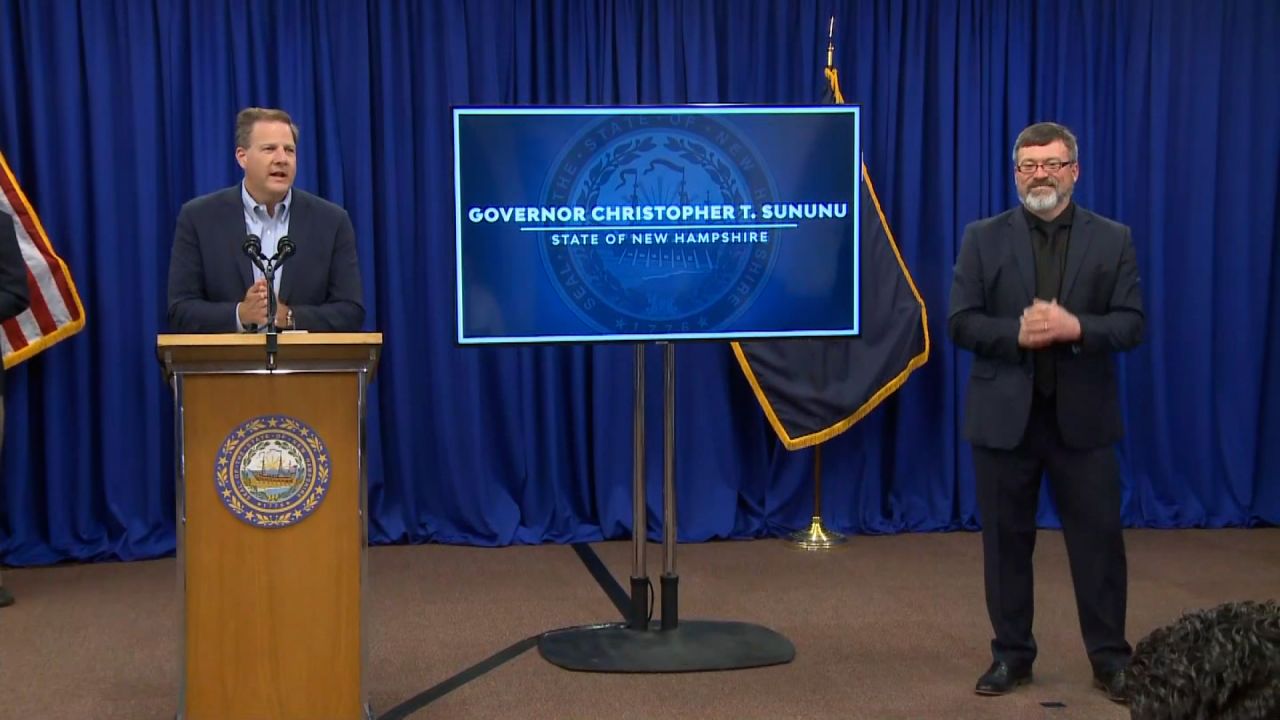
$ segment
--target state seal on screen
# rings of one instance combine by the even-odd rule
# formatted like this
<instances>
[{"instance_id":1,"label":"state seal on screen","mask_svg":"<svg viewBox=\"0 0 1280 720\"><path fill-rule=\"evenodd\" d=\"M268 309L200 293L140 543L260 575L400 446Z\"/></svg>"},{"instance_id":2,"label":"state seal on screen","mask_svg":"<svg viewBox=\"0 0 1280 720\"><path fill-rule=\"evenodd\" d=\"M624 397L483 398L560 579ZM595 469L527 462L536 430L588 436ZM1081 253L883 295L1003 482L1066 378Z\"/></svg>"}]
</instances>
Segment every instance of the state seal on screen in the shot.
<instances>
[{"instance_id":1,"label":"state seal on screen","mask_svg":"<svg viewBox=\"0 0 1280 720\"><path fill-rule=\"evenodd\" d=\"M596 235L596 244L553 244L551 232L541 232L540 253L546 270L564 301L590 326L608 333L707 333L722 330L751 304L772 271L782 230L770 230L766 241L748 240L751 222L740 217L705 222L670 219L671 208L759 205L776 200L776 186L754 145L727 122L704 114L658 113L620 114L595 119L560 152L544 183L541 196L544 205L585 209L585 223ZM633 223L612 223L618 230L602 230L594 208L655 208L664 216Z\"/></svg>"},{"instance_id":2,"label":"state seal on screen","mask_svg":"<svg viewBox=\"0 0 1280 720\"><path fill-rule=\"evenodd\" d=\"M222 444L215 459L215 486L220 499L229 511L244 522L257 527L270 528L286 527L302 521L318 508L328 490L330 479L330 458L325 444L311 427L297 419L282 415L266 415L247 420L231 431Z\"/></svg>"}]
</instances>

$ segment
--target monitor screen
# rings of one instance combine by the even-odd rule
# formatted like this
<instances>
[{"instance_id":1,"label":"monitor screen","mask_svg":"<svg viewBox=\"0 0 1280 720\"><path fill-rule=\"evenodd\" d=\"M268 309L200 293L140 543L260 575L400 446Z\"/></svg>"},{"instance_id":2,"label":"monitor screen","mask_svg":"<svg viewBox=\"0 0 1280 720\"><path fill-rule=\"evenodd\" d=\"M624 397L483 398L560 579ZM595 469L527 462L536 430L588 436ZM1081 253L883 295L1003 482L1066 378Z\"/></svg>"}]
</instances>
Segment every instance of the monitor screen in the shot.
<instances>
[{"instance_id":1,"label":"monitor screen","mask_svg":"<svg viewBox=\"0 0 1280 720\"><path fill-rule=\"evenodd\" d=\"M857 336L859 329L860 108L854 104L798 107L716 105L665 107L454 108L457 340L461 344L540 343Z\"/></svg>"}]
</instances>

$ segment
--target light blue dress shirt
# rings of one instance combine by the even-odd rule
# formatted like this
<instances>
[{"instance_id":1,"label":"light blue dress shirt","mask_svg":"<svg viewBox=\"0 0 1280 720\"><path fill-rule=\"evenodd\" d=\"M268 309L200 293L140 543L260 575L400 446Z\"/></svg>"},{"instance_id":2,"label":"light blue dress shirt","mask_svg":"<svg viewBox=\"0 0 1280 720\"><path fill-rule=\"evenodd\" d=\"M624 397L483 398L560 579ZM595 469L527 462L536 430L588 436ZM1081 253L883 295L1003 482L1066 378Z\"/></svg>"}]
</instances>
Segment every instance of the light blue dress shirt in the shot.
<instances>
[{"instance_id":1,"label":"light blue dress shirt","mask_svg":"<svg viewBox=\"0 0 1280 720\"><path fill-rule=\"evenodd\" d=\"M241 185L245 224L248 233L259 236L261 243L261 249L264 256L270 258L277 252L279 240L288 235L292 193L291 188L283 200L276 205L274 216L268 214L265 204L259 203L250 195L242 181ZM278 297L283 270L282 266L275 271L273 287ZM254 265L253 274L255 282L264 278L263 272ZM236 327L245 331L239 320L237 303ZM263 326L259 331L266 331Z\"/></svg>"}]
</instances>

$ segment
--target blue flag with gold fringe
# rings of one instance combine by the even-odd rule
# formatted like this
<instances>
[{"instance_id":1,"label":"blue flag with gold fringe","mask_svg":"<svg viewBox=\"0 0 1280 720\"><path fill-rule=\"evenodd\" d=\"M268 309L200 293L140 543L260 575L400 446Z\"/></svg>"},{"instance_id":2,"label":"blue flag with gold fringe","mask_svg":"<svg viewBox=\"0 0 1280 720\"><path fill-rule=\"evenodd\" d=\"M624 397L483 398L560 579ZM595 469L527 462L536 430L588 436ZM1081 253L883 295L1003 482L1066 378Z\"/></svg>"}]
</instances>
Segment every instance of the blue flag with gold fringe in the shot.
<instances>
[{"instance_id":1,"label":"blue flag with gold fringe","mask_svg":"<svg viewBox=\"0 0 1280 720\"><path fill-rule=\"evenodd\" d=\"M850 339L807 339L732 343L734 352L769 421L785 447L792 450L819 444L847 430L898 389L912 372L927 361L930 346L925 305L894 240L865 164L861 168L861 227L860 260L863 313L858 337ZM829 44L824 102L844 103Z\"/></svg>"}]
</instances>

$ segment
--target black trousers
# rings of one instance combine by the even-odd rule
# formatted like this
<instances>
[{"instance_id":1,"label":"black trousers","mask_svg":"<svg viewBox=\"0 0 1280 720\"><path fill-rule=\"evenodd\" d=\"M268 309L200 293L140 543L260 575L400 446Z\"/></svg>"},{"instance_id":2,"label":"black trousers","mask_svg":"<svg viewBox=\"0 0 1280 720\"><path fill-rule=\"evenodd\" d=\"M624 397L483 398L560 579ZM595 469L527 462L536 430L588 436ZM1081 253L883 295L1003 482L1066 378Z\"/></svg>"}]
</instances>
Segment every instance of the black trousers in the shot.
<instances>
[{"instance_id":1,"label":"black trousers","mask_svg":"<svg viewBox=\"0 0 1280 720\"><path fill-rule=\"evenodd\" d=\"M982 518L986 601L995 636L992 642L993 658L1018 666L1030 667L1038 651L1032 633L1033 609L1033 580L1032 559L1036 538L1036 517L1042 475L1048 473L1051 496L1061 518L1084 645L1095 670L1115 670L1126 665L1132 649L1125 638L1127 570L1121 523L1121 492L1118 461L1114 448L1071 449L1062 445L1053 400L1036 395L1023 441L1013 451L973 447L979 508Z\"/></svg>"}]
</instances>

